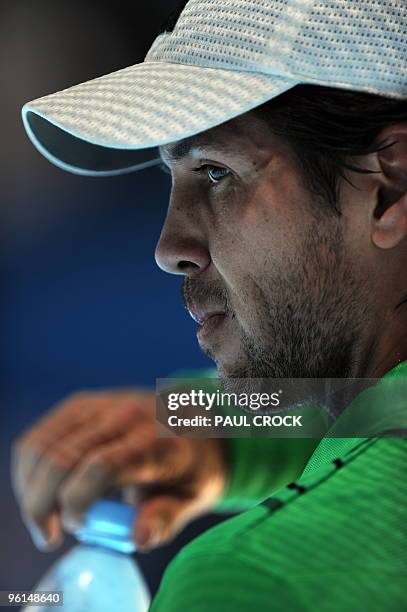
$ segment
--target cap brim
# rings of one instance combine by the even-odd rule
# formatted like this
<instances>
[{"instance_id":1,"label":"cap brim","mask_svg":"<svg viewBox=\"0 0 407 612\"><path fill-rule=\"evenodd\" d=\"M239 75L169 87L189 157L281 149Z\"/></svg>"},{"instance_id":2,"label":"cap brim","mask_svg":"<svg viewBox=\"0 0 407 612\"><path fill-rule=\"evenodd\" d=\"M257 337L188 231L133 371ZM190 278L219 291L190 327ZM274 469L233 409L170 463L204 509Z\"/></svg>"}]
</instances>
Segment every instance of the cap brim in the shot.
<instances>
[{"instance_id":1,"label":"cap brim","mask_svg":"<svg viewBox=\"0 0 407 612\"><path fill-rule=\"evenodd\" d=\"M69 88L25 104L22 110L24 126L30 138L39 151L54 164L73 173L85 175L113 175L142 169L159 163L157 147L198 134L248 111L295 86L299 81L256 73L197 67L172 63L144 62Z\"/></svg>"}]
</instances>

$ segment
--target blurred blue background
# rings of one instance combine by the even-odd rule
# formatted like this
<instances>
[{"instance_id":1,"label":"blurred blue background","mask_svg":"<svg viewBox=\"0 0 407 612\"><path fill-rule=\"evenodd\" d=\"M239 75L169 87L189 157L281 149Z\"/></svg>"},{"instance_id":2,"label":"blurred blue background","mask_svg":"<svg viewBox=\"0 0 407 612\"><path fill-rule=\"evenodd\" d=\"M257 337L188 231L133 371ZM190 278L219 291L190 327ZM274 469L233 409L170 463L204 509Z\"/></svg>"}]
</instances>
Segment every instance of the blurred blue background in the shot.
<instances>
[{"instance_id":1,"label":"blurred blue background","mask_svg":"<svg viewBox=\"0 0 407 612\"><path fill-rule=\"evenodd\" d=\"M144 60L144 55L176 2L155 0L117 3L83 0L79 2L31 0L2 1L0 11L1 136L0 159L1 221L0 260L1 294L0 324L1 328L0 396L1 424L0 589L30 589L58 554L41 554L34 547L20 519L9 484L9 455L11 440L52 405L74 390L153 385L156 377L164 377L184 367L200 368L212 365L199 351L194 331L195 325L181 304L181 278L166 275L154 264L154 249L164 218L170 189L169 177L157 169L111 178L84 178L64 173L39 156L25 136L19 115L23 102ZM154 592L166 565L181 545L221 518L210 516L193 523L171 545L139 557L151 588Z\"/></svg>"}]
</instances>

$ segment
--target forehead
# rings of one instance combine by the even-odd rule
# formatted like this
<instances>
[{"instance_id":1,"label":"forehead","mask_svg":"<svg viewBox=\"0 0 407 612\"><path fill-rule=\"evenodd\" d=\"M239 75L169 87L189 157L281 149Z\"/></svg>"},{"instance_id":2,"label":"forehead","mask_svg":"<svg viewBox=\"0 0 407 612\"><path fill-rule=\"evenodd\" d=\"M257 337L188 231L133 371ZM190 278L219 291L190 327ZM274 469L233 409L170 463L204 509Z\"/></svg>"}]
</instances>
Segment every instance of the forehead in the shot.
<instances>
[{"instance_id":1,"label":"forehead","mask_svg":"<svg viewBox=\"0 0 407 612\"><path fill-rule=\"evenodd\" d=\"M271 134L267 123L252 112L249 112L225 123L193 136L159 147L160 156L166 163L174 163L186 157L194 157L199 155L203 151L209 150L227 153L235 153L241 155L246 151L253 151L257 148L264 149L265 145L270 144Z\"/></svg>"}]
</instances>

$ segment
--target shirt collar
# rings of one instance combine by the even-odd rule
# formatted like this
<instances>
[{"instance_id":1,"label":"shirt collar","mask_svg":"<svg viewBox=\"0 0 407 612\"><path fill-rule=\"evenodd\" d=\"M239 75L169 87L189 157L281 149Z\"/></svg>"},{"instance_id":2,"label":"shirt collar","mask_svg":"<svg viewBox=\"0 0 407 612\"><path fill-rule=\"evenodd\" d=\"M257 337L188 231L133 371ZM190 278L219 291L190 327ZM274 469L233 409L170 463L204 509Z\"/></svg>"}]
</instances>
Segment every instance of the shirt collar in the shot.
<instances>
[{"instance_id":1,"label":"shirt collar","mask_svg":"<svg viewBox=\"0 0 407 612\"><path fill-rule=\"evenodd\" d=\"M324 437L317 446L310 458L301 476L305 476L321 467L346 454L366 438ZM385 374L374 387L378 391L382 391L383 387L389 388L391 394L391 388L387 383L396 379L407 379L407 360L400 363ZM346 410L347 413L352 410L352 407L356 400L354 400ZM362 394L357 398L360 401Z\"/></svg>"}]
</instances>

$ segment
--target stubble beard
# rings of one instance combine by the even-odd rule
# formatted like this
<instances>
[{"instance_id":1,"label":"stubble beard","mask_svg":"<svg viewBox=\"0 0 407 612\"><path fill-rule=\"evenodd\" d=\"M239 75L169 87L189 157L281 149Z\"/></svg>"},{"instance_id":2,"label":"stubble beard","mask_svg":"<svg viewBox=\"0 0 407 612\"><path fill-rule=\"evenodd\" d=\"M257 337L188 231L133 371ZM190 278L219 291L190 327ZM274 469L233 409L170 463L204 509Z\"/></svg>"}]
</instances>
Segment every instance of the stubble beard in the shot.
<instances>
[{"instance_id":1,"label":"stubble beard","mask_svg":"<svg viewBox=\"0 0 407 612\"><path fill-rule=\"evenodd\" d=\"M369 308L367 281L348 258L340 230L334 231L315 226L312 232L304 241L300 254L287 262L284 270L274 271L263 288L257 285L252 301L256 303L259 334L254 338L243 332L241 342L242 350L246 356L246 366L229 374L233 378L347 378L352 376L355 370L355 360Z\"/></svg>"},{"instance_id":2,"label":"stubble beard","mask_svg":"<svg viewBox=\"0 0 407 612\"><path fill-rule=\"evenodd\" d=\"M324 220L312 228L295 257L285 259L284 268L276 269L275 261L270 267L270 275L254 281L252 274L241 284L247 288L242 301L250 304L254 312L251 317L256 327L250 335L239 325L241 340L239 367L226 371L218 366L218 372L225 389L231 390L235 386L232 379L321 378L348 378L354 375L359 344L363 333L363 325L369 312L367 280L355 267L347 255L339 225L328 224ZM216 292L217 297L223 295L230 316L234 316L233 307L225 289L213 282L207 290ZM207 354L216 362L216 355Z\"/></svg>"}]
</instances>

